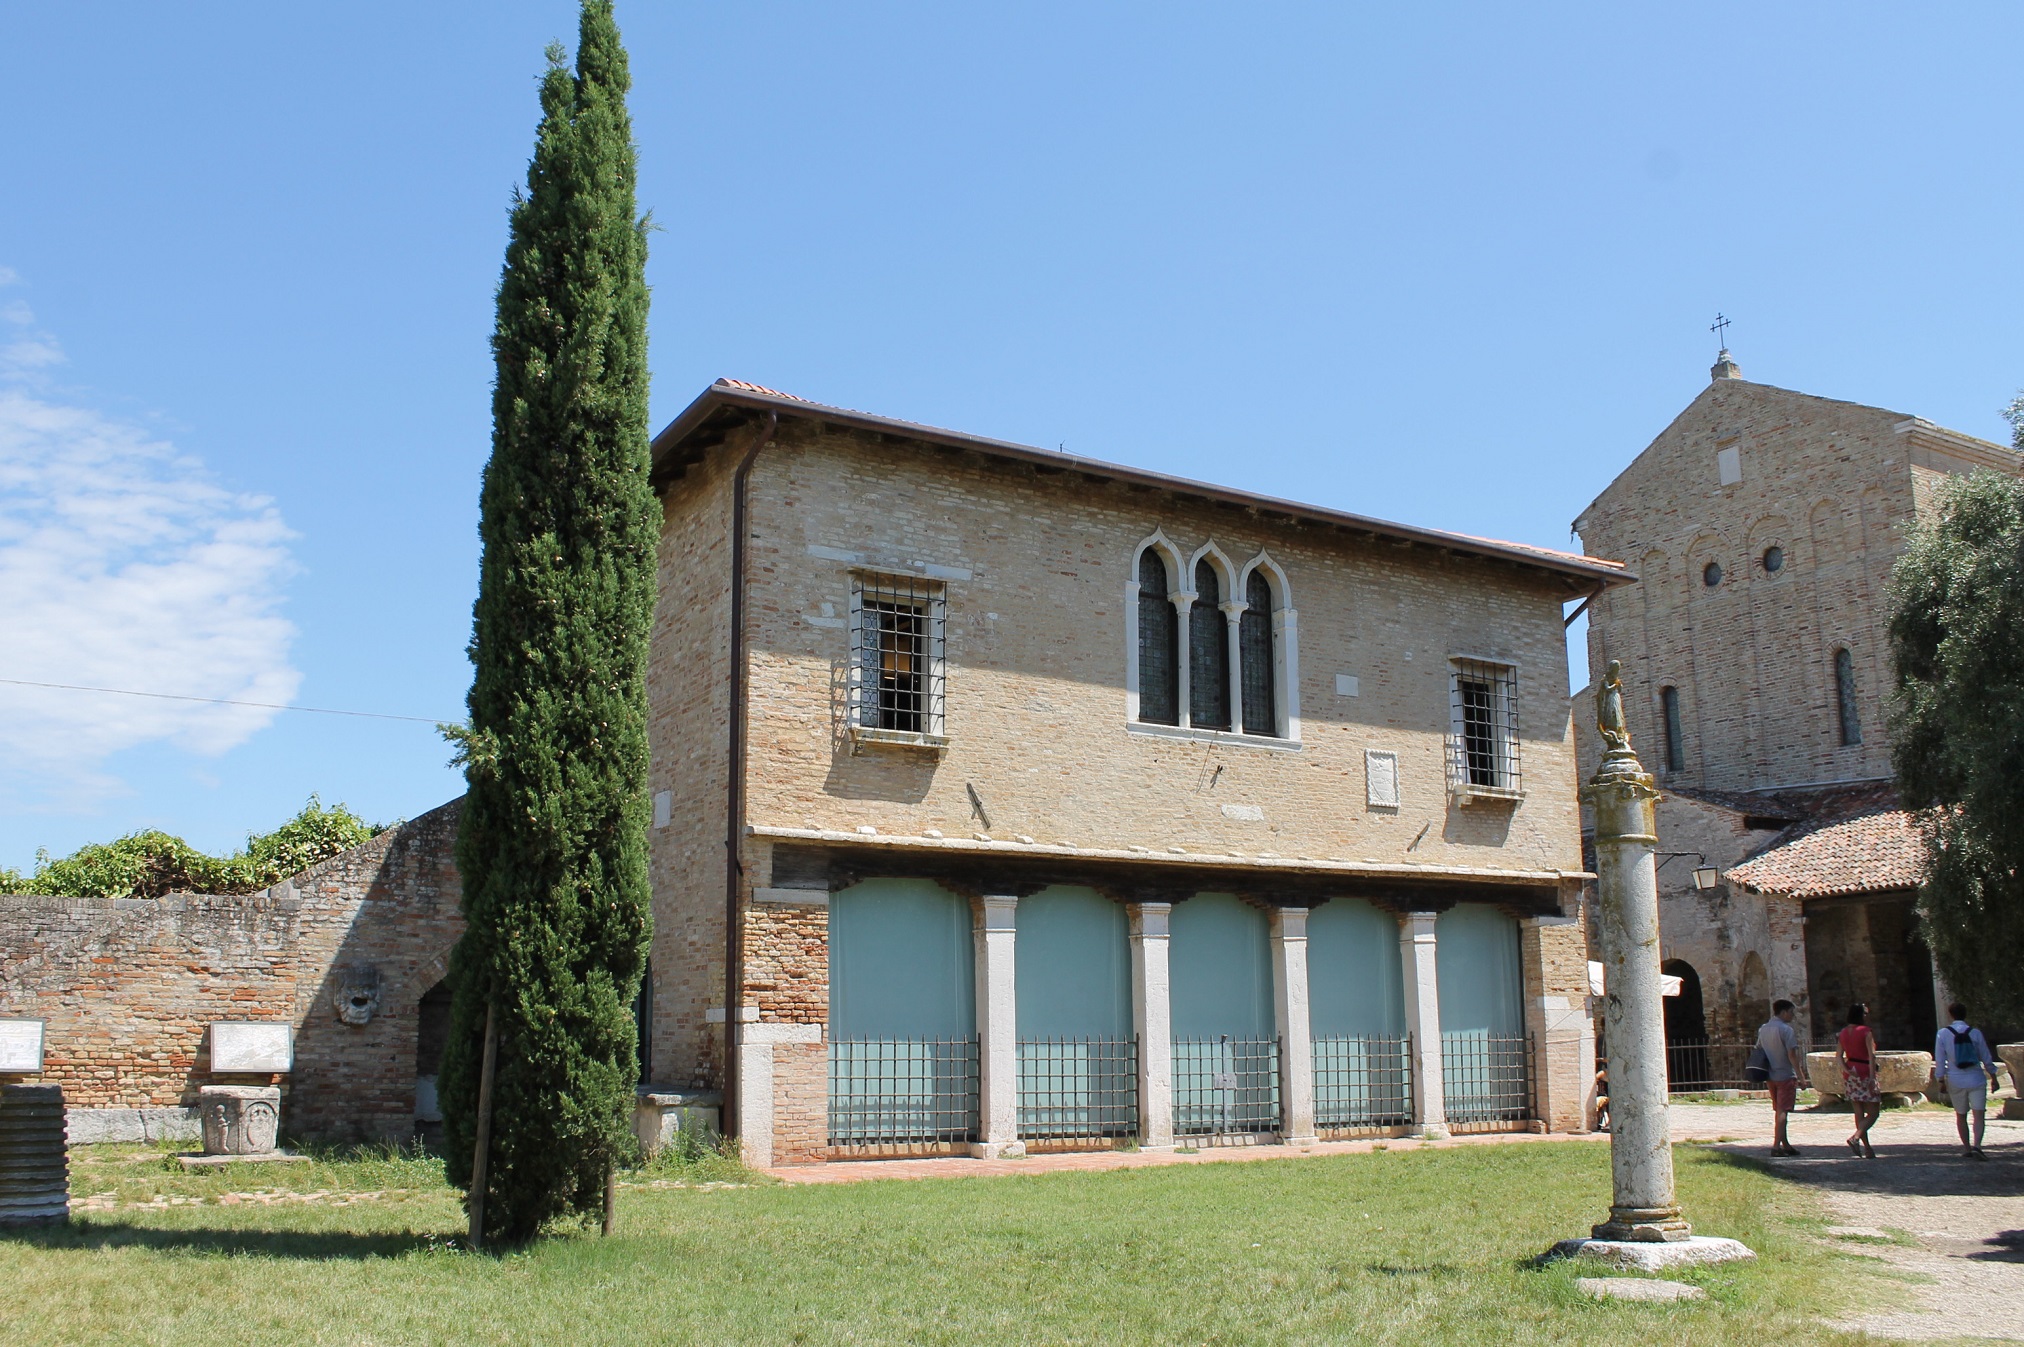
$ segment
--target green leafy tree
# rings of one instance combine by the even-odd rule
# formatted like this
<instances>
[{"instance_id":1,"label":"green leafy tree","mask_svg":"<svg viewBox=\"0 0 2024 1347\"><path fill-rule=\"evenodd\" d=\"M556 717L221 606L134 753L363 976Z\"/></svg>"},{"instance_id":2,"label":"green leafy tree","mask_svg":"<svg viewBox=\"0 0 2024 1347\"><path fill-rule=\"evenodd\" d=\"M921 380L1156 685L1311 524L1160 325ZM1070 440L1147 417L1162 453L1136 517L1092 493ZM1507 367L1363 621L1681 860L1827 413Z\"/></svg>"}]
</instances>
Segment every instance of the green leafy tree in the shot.
<instances>
[{"instance_id":1,"label":"green leafy tree","mask_svg":"<svg viewBox=\"0 0 2024 1347\"><path fill-rule=\"evenodd\" d=\"M1928 870L1920 901L1925 937L1948 984L1984 1018L2024 1026L2024 883L2024 482L1980 470L1942 483L1932 519L1912 527L1893 576L1890 636L1896 683L1892 709L1893 762L1905 804L1922 812Z\"/></svg>"},{"instance_id":2,"label":"green leafy tree","mask_svg":"<svg viewBox=\"0 0 2024 1347\"><path fill-rule=\"evenodd\" d=\"M250 835L245 850L221 857L203 853L180 838L157 830L142 830L108 843L88 844L65 858L53 860L42 854L32 876L0 869L0 891L102 898L153 898L176 892L233 895L256 892L370 839L383 829L366 822L341 804L326 809L313 794L303 810L271 833Z\"/></svg>"},{"instance_id":3,"label":"green leafy tree","mask_svg":"<svg viewBox=\"0 0 2024 1347\"><path fill-rule=\"evenodd\" d=\"M635 154L625 102L630 76L609 0L585 0L573 74L555 45L541 88L542 120L524 191L516 195L497 300L493 446L481 494L482 563L471 650L475 668L468 727L456 732L469 786L457 849L468 928L452 959L453 1023L440 1081L450 1176L470 1194L487 1009L496 1014L497 1052L483 1224L487 1240L525 1241L551 1219L600 1209L606 1169L627 1154L638 1069L633 1008L648 942L646 667L659 513L648 482L645 228L635 206Z\"/></svg>"}]
</instances>

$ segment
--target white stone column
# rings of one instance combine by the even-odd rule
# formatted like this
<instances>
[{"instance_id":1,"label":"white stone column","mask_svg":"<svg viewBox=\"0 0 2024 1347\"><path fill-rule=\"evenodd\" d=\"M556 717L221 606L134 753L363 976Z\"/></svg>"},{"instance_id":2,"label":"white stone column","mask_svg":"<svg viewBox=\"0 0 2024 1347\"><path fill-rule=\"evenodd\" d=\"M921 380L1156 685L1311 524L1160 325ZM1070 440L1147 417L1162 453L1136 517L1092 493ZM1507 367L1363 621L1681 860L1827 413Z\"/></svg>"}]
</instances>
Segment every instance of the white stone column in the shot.
<instances>
[{"instance_id":1,"label":"white stone column","mask_svg":"<svg viewBox=\"0 0 2024 1347\"><path fill-rule=\"evenodd\" d=\"M1240 733L1244 731L1242 697L1243 681L1241 636L1241 617L1249 605L1240 600L1225 601L1220 607L1226 618L1226 675L1229 692L1230 731Z\"/></svg>"},{"instance_id":2,"label":"white stone column","mask_svg":"<svg viewBox=\"0 0 2024 1347\"><path fill-rule=\"evenodd\" d=\"M1171 903L1146 902L1128 905L1133 984L1133 1020L1138 1043L1138 1086L1139 1138L1142 1151L1167 1151L1173 1149L1172 1044L1170 1005L1169 946Z\"/></svg>"},{"instance_id":3,"label":"white stone column","mask_svg":"<svg viewBox=\"0 0 2024 1347\"><path fill-rule=\"evenodd\" d=\"M1413 1119L1420 1135L1437 1139L1448 1135L1445 1111L1434 912L1413 912L1399 917L1400 938L1407 1030L1411 1038Z\"/></svg>"},{"instance_id":4,"label":"white stone column","mask_svg":"<svg viewBox=\"0 0 2024 1347\"><path fill-rule=\"evenodd\" d=\"M1271 929L1276 1025L1280 1041L1281 1139L1285 1145L1306 1145L1316 1143L1314 1076L1309 997L1307 922L1309 909L1299 907L1272 908Z\"/></svg>"},{"instance_id":5,"label":"white stone column","mask_svg":"<svg viewBox=\"0 0 2024 1347\"><path fill-rule=\"evenodd\" d=\"M1659 793L1634 754L1615 702L1598 716L1612 745L1598 772L1581 794L1594 808L1597 858L1597 935L1605 971L1604 1020L1608 1051L1613 1197L1609 1219L1593 1228L1595 1239L1676 1242L1692 1234L1677 1204L1669 1127L1657 880L1654 855L1657 845L1655 808ZM1602 699L1620 698L1619 669L1613 661L1598 692Z\"/></svg>"},{"instance_id":6,"label":"white stone column","mask_svg":"<svg viewBox=\"0 0 2024 1347\"><path fill-rule=\"evenodd\" d=\"M1015 960L1017 895L984 895L977 906L974 931L976 1020L980 1043L980 1139L969 1148L977 1158L996 1158L1026 1154L1017 1132L1018 1083Z\"/></svg>"},{"instance_id":7,"label":"white stone column","mask_svg":"<svg viewBox=\"0 0 2024 1347\"><path fill-rule=\"evenodd\" d=\"M1177 614L1176 640L1177 674L1177 726L1191 727L1192 719L1190 611L1197 597L1195 591L1185 589L1169 595ZM1192 577L1181 577L1185 584Z\"/></svg>"}]
</instances>

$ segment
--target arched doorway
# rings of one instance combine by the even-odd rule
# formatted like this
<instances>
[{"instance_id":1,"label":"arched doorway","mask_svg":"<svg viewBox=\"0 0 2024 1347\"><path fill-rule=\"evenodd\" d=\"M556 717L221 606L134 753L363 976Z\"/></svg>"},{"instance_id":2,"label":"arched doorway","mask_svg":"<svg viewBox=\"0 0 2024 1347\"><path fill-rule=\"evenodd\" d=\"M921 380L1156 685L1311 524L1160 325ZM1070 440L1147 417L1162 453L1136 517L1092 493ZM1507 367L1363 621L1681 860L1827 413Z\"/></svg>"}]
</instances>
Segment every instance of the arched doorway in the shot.
<instances>
[{"instance_id":1,"label":"arched doorway","mask_svg":"<svg viewBox=\"0 0 2024 1347\"><path fill-rule=\"evenodd\" d=\"M1679 994L1663 997L1670 1091L1677 1092L1710 1088L1705 1011L1701 982L1697 972L1689 962L1675 959L1662 962L1661 973L1680 979Z\"/></svg>"}]
</instances>

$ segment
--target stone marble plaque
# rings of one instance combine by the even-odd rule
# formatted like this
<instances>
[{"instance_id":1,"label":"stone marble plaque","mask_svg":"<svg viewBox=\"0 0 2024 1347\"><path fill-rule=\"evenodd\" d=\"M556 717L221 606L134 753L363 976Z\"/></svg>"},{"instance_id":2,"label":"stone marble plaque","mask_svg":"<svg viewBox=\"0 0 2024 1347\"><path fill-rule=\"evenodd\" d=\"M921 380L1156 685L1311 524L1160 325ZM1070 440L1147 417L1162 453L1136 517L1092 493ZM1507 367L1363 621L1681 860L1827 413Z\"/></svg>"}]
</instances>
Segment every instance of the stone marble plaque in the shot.
<instances>
[{"instance_id":1,"label":"stone marble plaque","mask_svg":"<svg viewBox=\"0 0 2024 1347\"><path fill-rule=\"evenodd\" d=\"M37 1074L43 1070L44 1041L44 1020L0 1019L0 1074Z\"/></svg>"},{"instance_id":2,"label":"stone marble plaque","mask_svg":"<svg viewBox=\"0 0 2024 1347\"><path fill-rule=\"evenodd\" d=\"M286 1073L292 1070L292 1025L284 1023L218 1022L211 1025L211 1071L217 1073Z\"/></svg>"}]
</instances>

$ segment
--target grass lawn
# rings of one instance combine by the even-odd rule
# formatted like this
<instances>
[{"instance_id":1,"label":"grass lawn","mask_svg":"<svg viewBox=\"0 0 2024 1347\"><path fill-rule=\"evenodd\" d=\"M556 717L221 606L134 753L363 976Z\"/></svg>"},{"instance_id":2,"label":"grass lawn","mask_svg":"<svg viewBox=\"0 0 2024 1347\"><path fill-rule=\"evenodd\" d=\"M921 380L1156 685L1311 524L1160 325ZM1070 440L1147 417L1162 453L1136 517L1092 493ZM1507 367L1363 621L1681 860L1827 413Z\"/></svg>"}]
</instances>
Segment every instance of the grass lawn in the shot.
<instances>
[{"instance_id":1,"label":"grass lawn","mask_svg":"<svg viewBox=\"0 0 2024 1347\"><path fill-rule=\"evenodd\" d=\"M1817 1313L1851 1277L1880 1278L1879 1265L1811 1238L1823 1221L1811 1195L1715 1151L1679 1147L1680 1190L1699 1231L1744 1238L1761 1261L1686 1274L1711 1294L1697 1306L1598 1304L1578 1296L1566 1265L1539 1271L1526 1262L1555 1239L1583 1232L1607 1207L1607 1148L1587 1142L1434 1149L1405 1146L1366 1155L986 1179L821 1185L668 1186L725 1176L672 1169L630 1176L615 1238L569 1232L499 1258L460 1252L461 1211L434 1162L401 1156L252 1167L198 1176L168 1171L159 1152L102 1146L74 1152L73 1194L109 1194L61 1230L0 1235L0 1318L7 1343L696 1342L700 1343L1365 1342L1468 1344L1791 1344L1869 1341L1825 1329Z\"/></svg>"}]
</instances>

